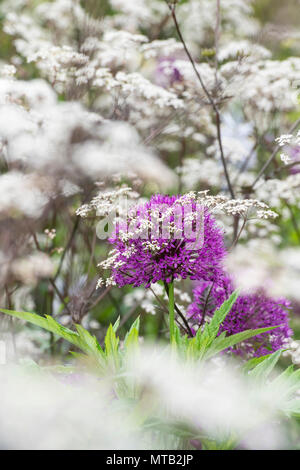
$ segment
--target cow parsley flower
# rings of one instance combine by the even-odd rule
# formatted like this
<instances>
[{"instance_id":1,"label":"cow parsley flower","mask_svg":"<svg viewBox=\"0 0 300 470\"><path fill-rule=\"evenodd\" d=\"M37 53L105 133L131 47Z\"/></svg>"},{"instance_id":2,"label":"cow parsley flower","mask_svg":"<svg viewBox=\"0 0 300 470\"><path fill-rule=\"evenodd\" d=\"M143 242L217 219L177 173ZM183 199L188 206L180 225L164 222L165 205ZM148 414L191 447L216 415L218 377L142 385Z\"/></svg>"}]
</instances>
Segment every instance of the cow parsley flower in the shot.
<instances>
[{"instance_id":1,"label":"cow parsley flower","mask_svg":"<svg viewBox=\"0 0 300 470\"><path fill-rule=\"evenodd\" d=\"M175 279L203 279L207 281L216 282L223 276L222 263L225 253L222 231L206 207L198 205L191 195L179 196L158 195L151 196L150 201L140 205L131 210L126 221L116 225L115 231L109 240L115 247L109 258L100 264L104 268L109 268L112 272L111 281L120 287L130 284L136 287L143 285L147 287L159 281L170 283Z\"/></svg>"},{"instance_id":2,"label":"cow parsley flower","mask_svg":"<svg viewBox=\"0 0 300 470\"><path fill-rule=\"evenodd\" d=\"M267 296L263 289L258 290L240 295L233 306L231 310L221 325L220 332L226 332L227 335L232 335L250 329L278 326L278 328L251 338L239 344L233 348L233 352L241 356L250 356L259 357L275 351L283 347L286 341L292 334L288 321L288 309L291 303L285 298L274 298ZM224 276L222 283L216 284L205 281L200 282L195 288L193 293L194 299L187 312L190 322L194 329L203 325L205 321L209 321L216 309L220 307L233 291L233 283L228 277Z\"/></svg>"}]
</instances>

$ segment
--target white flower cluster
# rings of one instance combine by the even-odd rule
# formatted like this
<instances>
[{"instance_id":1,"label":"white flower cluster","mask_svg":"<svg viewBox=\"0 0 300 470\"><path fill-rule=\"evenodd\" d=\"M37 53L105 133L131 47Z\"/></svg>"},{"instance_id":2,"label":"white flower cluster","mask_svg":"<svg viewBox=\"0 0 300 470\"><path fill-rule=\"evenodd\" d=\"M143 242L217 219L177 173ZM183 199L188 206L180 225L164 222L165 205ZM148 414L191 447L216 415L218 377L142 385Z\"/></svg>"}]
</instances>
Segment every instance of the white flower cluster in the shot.
<instances>
[{"instance_id":1,"label":"white flower cluster","mask_svg":"<svg viewBox=\"0 0 300 470\"><path fill-rule=\"evenodd\" d=\"M50 198L49 189L47 193L47 183L46 179L41 179L34 175L25 175L20 172L12 171L2 175L0 175L0 198L1 202L0 211L0 220L9 217L13 217L17 218L21 215L30 218L36 218L41 216Z\"/></svg>"},{"instance_id":2,"label":"white flower cluster","mask_svg":"<svg viewBox=\"0 0 300 470\"><path fill-rule=\"evenodd\" d=\"M171 56L176 53L183 50L182 44L177 41L173 38L163 40L154 40L142 45L140 49L142 54L144 55L145 59L148 59L160 57L166 57Z\"/></svg>"},{"instance_id":3,"label":"white flower cluster","mask_svg":"<svg viewBox=\"0 0 300 470\"><path fill-rule=\"evenodd\" d=\"M124 300L124 305L129 308L133 309L134 308L138 309L140 308L146 312L152 315L157 314L157 310L165 305L167 309L168 301L168 297L166 293L164 288L159 284L152 284L150 289L137 288L128 294L125 295ZM175 283L174 292L177 307L184 313L188 304L191 303L191 299L190 295L179 288L180 280L179 283L176 279ZM159 298L160 302L156 299Z\"/></svg>"},{"instance_id":4,"label":"white flower cluster","mask_svg":"<svg viewBox=\"0 0 300 470\"><path fill-rule=\"evenodd\" d=\"M256 188L256 193L259 198L264 200L268 202L271 206L279 208L282 206L282 202L286 201L290 204L298 206L300 199L300 194L299 190L300 186L300 173L288 175L284 180L274 179L270 179L265 181L260 185Z\"/></svg>"},{"instance_id":5,"label":"white flower cluster","mask_svg":"<svg viewBox=\"0 0 300 470\"><path fill-rule=\"evenodd\" d=\"M276 141L280 147L284 147L283 146L292 144L293 145L300 145L300 131L298 131L296 135L292 134L283 134L279 137L276 140Z\"/></svg>"},{"instance_id":6,"label":"white flower cluster","mask_svg":"<svg viewBox=\"0 0 300 470\"><path fill-rule=\"evenodd\" d=\"M59 176L59 180L68 179L72 182L78 184L82 178L88 177L94 180L100 178L111 178L116 175L122 175L131 179L137 177L143 180L150 180L162 186L173 184L174 175L151 150L143 145L136 130L127 123L106 121L98 114L87 111L83 106L78 103L72 102L58 103L56 95L48 84L40 79L29 82L17 80L12 81L0 79L0 106L1 110L0 125L0 138L2 153L9 164L16 164L20 162L33 171L41 171L48 175Z\"/></svg>"},{"instance_id":7,"label":"white flower cluster","mask_svg":"<svg viewBox=\"0 0 300 470\"><path fill-rule=\"evenodd\" d=\"M226 93L234 95L244 104L244 110L248 118L252 119L258 125L265 127L268 123L265 118L266 115L275 111L289 111L297 108L298 104L298 92L295 84L299 82L300 76L300 59L296 57L291 57L282 61L270 60L258 60L253 63L247 59L240 61L231 61L221 66L220 71L222 76L226 78L227 82Z\"/></svg>"},{"instance_id":8,"label":"white flower cluster","mask_svg":"<svg viewBox=\"0 0 300 470\"><path fill-rule=\"evenodd\" d=\"M3 64L5 65L0 66L0 77L3 78L13 78L15 75L17 71L16 67L13 65L7 64Z\"/></svg>"},{"instance_id":9,"label":"white flower cluster","mask_svg":"<svg viewBox=\"0 0 300 470\"><path fill-rule=\"evenodd\" d=\"M27 58L28 63L35 62L44 76L45 76L54 84L58 83L63 84L69 82L70 78L78 74L78 70L86 65L89 61L89 57L81 53L76 52L69 46L65 45L61 47L51 45L50 47L45 47L30 55Z\"/></svg>"},{"instance_id":10,"label":"white flower cluster","mask_svg":"<svg viewBox=\"0 0 300 470\"><path fill-rule=\"evenodd\" d=\"M175 109L182 108L185 106L182 100L177 98L175 94L169 91L165 90L161 87L154 85L148 80L138 73L127 74L123 72L118 72L115 78L115 86L120 87L125 94L136 94L139 96L141 96L147 100L153 101L154 104L161 108L167 107L171 107Z\"/></svg>"},{"instance_id":11,"label":"white flower cluster","mask_svg":"<svg viewBox=\"0 0 300 470\"><path fill-rule=\"evenodd\" d=\"M118 215L122 210L122 201L126 202L131 201L135 201L140 195L134 191L130 187L124 186L118 189L114 189L110 191L106 189L101 191L87 204L82 205L81 207L77 209L76 214L84 218L85 218L92 214L95 214L99 217L103 217L109 215L113 209L118 209Z\"/></svg>"},{"instance_id":12,"label":"white flower cluster","mask_svg":"<svg viewBox=\"0 0 300 470\"><path fill-rule=\"evenodd\" d=\"M283 356L288 357L290 357L294 365L300 365L300 341L296 341L291 338L289 338L289 339L285 341L285 346L286 350L284 351Z\"/></svg>"},{"instance_id":13,"label":"white flower cluster","mask_svg":"<svg viewBox=\"0 0 300 470\"><path fill-rule=\"evenodd\" d=\"M227 197L222 195L214 196L209 195L207 191L196 192L194 191L183 196L185 201L192 200L196 202L200 205L208 207L212 213L223 213L227 215L238 215L247 220L249 218L257 218L261 219L276 218L278 215L274 211L270 210L268 205L255 199L230 199Z\"/></svg>"},{"instance_id":14,"label":"white flower cluster","mask_svg":"<svg viewBox=\"0 0 300 470\"><path fill-rule=\"evenodd\" d=\"M239 286L246 291L258 289L263 287L268 294L275 297L284 297L290 299L300 300L299 284L300 268L300 251L297 247L278 250L271 237L263 239L259 238L248 241L247 244L239 244L229 254L226 261L227 268L234 276L238 282Z\"/></svg>"},{"instance_id":15,"label":"white flower cluster","mask_svg":"<svg viewBox=\"0 0 300 470\"><path fill-rule=\"evenodd\" d=\"M51 277L54 272L54 265L52 261L49 256L44 253L37 252L39 253L34 253L24 258L20 258L13 261L11 268L12 272L16 279L20 281L26 285L35 285L40 278L44 278Z\"/></svg>"},{"instance_id":16,"label":"white flower cluster","mask_svg":"<svg viewBox=\"0 0 300 470\"><path fill-rule=\"evenodd\" d=\"M205 42L207 35L212 32L216 22L216 10L217 4L207 0L191 0L187 2L178 5L178 16L185 37L191 45ZM241 0L225 0L221 2L221 13L226 30L227 37L233 36L242 38L254 36L259 30L259 23L251 16L252 6L251 0L239 1Z\"/></svg>"},{"instance_id":17,"label":"white flower cluster","mask_svg":"<svg viewBox=\"0 0 300 470\"><path fill-rule=\"evenodd\" d=\"M243 40L239 41L231 41L220 48L218 55L219 62L222 62L239 58L247 57L249 61L255 62L260 59L269 59L271 56L271 52L264 47L260 45L251 43L249 40Z\"/></svg>"}]
</instances>

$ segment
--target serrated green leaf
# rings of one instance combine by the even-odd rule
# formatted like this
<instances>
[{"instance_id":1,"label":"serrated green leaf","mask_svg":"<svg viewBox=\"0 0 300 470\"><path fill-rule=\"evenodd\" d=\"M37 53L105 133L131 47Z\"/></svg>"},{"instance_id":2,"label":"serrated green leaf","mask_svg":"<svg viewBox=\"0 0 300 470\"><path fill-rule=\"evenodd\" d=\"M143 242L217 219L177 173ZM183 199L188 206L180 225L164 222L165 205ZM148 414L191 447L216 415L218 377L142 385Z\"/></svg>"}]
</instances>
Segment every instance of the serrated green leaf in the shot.
<instances>
[{"instance_id":1,"label":"serrated green leaf","mask_svg":"<svg viewBox=\"0 0 300 470\"><path fill-rule=\"evenodd\" d=\"M230 311L233 305L237 299L239 291L235 290L231 295L221 306L220 308L216 310L209 324L206 325L207 329L207 331L211 340L211 341L217 336L220 326Z\"/></svg>"},{"instance_id":2,"label":"serrated green leaf","mask_svg":"<svg viewBox=\"0 0 300 470\"><path fill-rule=\"evenodd\" d=\"M214 340L209 349L205 355L206 358L212 357L214 355L245 340L279 327L267 327L254 330L250 329L230 336L225 337L221 335Z\"/></svg>"},{"instance_id":3,"label":"serrated green leaf","mask_svg":"<svg viewBox=\"0 0 300 470\"><path fill-rule=\"evenodd\" d=\"M129 335L130 335L133 330L136 330L139 334L140 322L140 317L138 316L131 326L130 330L126 333L124 341L124 345L126 345L127 339Z\"/></svg>"},{"instance_id":4,"label":"serrated green leaf","mask_svg":"<svg viewBox=\"0 0 300 470\"><path fill-rule=\"evenodd\" d=\"M291 365L285 369L280 375L273 380L272 385L273 386L282 387L282 394L283 394L287 397L288 397L292 395L297 391L300 389L300 369L294 370L294 367L295 366Z\"/></svg>"},{"instance_id":5,"label":"serrated green leaf","mask_svg":"<svg viewBox=\"0 0 300 470\"><path fill-rule=\"evenodd\" d=\"M242 370L244 371L242 372L247 372L254 368L255 367L269 357L270 357L270 354L267 354L267 355L256 357L250 359L244 364Z\"/></svg>"},{"instance_id":6,"label":"serrated green leaf","mask_svg":"<svg viewBox=\"0 0 300 470\"><path fill-rule=\"evenodd\" d=\"M126 351L127 352L135 350L138 347L139 343L138 344L139 333L137 329L131 327L130 331L126 336L125 340L124 341L124 347Z\"/></svg>"},{"instance_id":7,"label":"serrated green leaf","mask_svg":"<svg viewBox=\"0 0 300 470\"><path fill-rule=\"evenodd\" d=\"M93 336L84 328L81 325L77 324L76 327L78 333L81 339L87 353L91 353L95 356L96 356L100 355L103 359L104 357L104 352L102 349L95 336Z\"/></svg>"},{"instance_id":8,"label":"serrated green leaf","mask_svg":"<svg viewBox=\"0 0 300 470\"><path fill-rule=\"evenodd\" d=\"M300 418L300 399L299 399L295 398L297 399L292 400L289 402L287 404L284 408L284 412L290 416L294 416L298 418Z\"/></svg>"},{"instance_id":9,"label":"serrated green leaf","mask_svg":"<svg viewBox=\"0 0 300 470\"><path fill-rule=\"evenodd\" d=\"M79 334L65 327L60 324L50 316L41 316L34 313L26 312L20 312L1 308L0 311L4 313L28 322L35 325L40 327L61 337L68 341L72 344L83 350L85 350L80 337Z\"/></svg>"},{"instance_id":10,"label":"serrated green leaf","mask_svg":"<svg viewBox=\"0 0 300 470\"><path fill-rule=\"evenodd\" d=\"M119 339L116 335L111 324L110 324L105 337L105 354L108 359L112 359L116 366L120 365L119 364L118 352L119 344Z\"/></svg>"},{"instance_id":11,"label":"serrated green leaf","mask_svg":"<svg viewBox=\"0 0 300 470\"><path fill-rule=\"evenodd\" d=\"M65 327L59 323L52 317L47 315L43 317L34 313L26 312L20 312L4 309L0 309L2 312L33 324L57 335L79 348L86 354L91 355L95 358L104 358L104 353L96 338L94 337L80 325L76 325L77 333Z\"/></svg>"},{"instance_id":12,"label":"serrated green leaf","mask_svg":"<svg viewBox=\"0 0 300 470\"><path fill-rule=\"evenodd\" d=\"M249 372L249 376L256 379L257 380L261 380L259 381L266 379L275 367L281 355L282 351L283 350L278 350L272 354L266 359Z\"/></svg>"},{"instance_id":13,"label":"serrated green leaf","mask_svg":"<svg viewBox=\"0 0 300 470\"><path fill-rule=\"evenodd\" d=\"M115 333L116 333L119 327L120 321L120 317L119 315L116 321L113 326L113 329Z\"/></svg>"}]
</instances>

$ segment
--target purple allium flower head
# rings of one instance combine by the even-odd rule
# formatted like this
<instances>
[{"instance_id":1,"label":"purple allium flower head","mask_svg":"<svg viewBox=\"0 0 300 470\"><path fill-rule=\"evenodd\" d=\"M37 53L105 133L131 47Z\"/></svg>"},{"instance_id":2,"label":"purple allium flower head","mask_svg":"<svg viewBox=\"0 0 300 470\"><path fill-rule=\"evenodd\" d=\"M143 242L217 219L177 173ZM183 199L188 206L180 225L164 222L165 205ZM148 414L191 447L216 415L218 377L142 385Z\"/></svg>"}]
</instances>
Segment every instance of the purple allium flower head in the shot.
<instances>
[{"instance_id":1,"label":"purple allium flower head","mask_svg":"<svg viewBox=\"0 0 300 470\"><path fill-rule=\"evenodd\" d=\"M284 346L285 339L291 336L292 332L289 326L287 309L290 307L290 303L287 299L281 298L276 299L268 297L262 289L253 292L240 295L222 324L220 329L220 333L225 331L229 335L235 334L247 330L280 325L278 328L246 340L241 344L237 344L232 350L238 355L259 357L274 352ZM189 321L194 325L198 324L202 325L206 317L211 317L216 309L220 307L233 291L233 282L225 275L220 285L214 284L207 282L200 282L193 291L194 299L188 310Z\"/></svg>"},{"instance_id":2,"label":"purple allium flower head","mask_svg":"<svg viewBox=\"0 0 300 470\"><path fill-rule=\"evenodd\" d=\"M188 195L182 196L153 195L149 201L136 207L131 214L131 219L136 223L134 228L122 225L117 228L114 234L109 240L115 247L113 254L113 263L111 263L112 279L120 287L128 284L148 287L153 283L160 281L171 282L174 278L183 279L190 278L196 280L201 279L218 283L223 275L222 263L225 253L223 238L223 232L209 212L207 208L197 205ZM201 228L201 238L197 230L197 226ZM187 230L188 226L193 228L192 232ZM155 225L154 218L159 223Z\"/></svg>"}]
</instances>

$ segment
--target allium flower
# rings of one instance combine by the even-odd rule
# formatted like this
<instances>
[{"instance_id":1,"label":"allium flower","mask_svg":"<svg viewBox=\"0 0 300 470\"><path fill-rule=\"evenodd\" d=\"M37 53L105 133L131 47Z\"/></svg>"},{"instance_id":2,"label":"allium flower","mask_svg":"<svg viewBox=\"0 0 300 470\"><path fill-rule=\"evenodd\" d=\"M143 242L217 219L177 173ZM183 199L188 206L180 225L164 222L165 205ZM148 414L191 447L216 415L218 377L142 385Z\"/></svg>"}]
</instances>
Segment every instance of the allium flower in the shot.
<instances>
[{"instance_id":1,"label":"allium flower","mask_svg":"<svg viewBox=\"0 0 300 470\"><path fill-rule=\"evenodd\" d=\"M222 262L225 252L223 240L223 233L210 213L207 208L198 205L189 195L183 196L175 196L153 195L149 201L136 207L129 215L127 222L119 225L116 229L114 235L108 240L116 246L109 259L100 264L105 268L110 268L112 272L111 281L121 287L128 284L135 286L143 285L147 287L159 281L171 282L175 279L201 279L213 282L219 282L223 275Z\"/></svg>"},{"instance_id":2,"label":"allium flower","mask_svg":"<svg viewBox=\"0 0 300 470\"><path fill-rule=\"evenodd\" d=\"M284 298L275 299L267 296L263 289L259 289L254 292L240 295L222 324L220 329L220 333L224 331L229 335L235 334L250 329L254 329L272 326L279 326L278 328L251 338L233 348L233 352L241 356L252 356L259 357L274 352L284 346L285 340L291 336L292 331L289 327L287 310L290 306L290 302ZM189 321L195 327L196 325L201 327L205 320L210 318L218 307L220 307L233 291L233 283L228 277L224 277L222 283L218 285L205 281L198 284L194 290L194 300L188 310Z\"/></svg>"}]
</instances>

